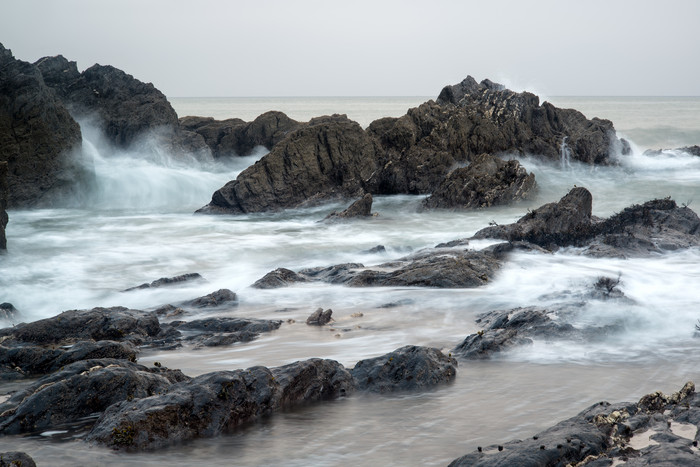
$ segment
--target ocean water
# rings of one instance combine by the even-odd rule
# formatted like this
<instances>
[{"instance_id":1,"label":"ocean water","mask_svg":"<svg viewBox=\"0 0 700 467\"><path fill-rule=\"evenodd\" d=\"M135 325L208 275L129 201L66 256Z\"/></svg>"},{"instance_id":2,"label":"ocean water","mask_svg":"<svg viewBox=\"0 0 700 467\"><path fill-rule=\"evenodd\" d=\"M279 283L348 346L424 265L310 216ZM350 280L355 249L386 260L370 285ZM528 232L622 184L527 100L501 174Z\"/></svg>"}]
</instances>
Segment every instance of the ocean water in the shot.
<instances>
[{"instance_id":1,"label":"ocean water","mask_svg":"<svg viewBox=\"0 0 700 467\"><path fill-rule=\"evenodd\" d=\"M156 361L194 376L211 371L261 365L274 366L312 357L334 358L350 368L360 359L377 356L408 344L435 346L448 351L478 329L474 319L480 312L521 306L578 303L599 276L620 277L620 287L630 301L587 300L571 320L574 326L617 324L621 331L594 342L538 342L483 362L461 361L455 383L431 391L383 396L361 394L276 415L232 433L150 453L118 453L73 439L71 433L0 437L0 449L28 451L40 465L229 465L234 458L237 465L444 465L479 446L527 437L599 401L634 400L654 390L673 392L689 379L700 383L700 359L694 325L700 320L700 248L639 259L597 259L582 257L572 248L549 255L525 253L514 254L490 285L476 289L358 288L313 284L273 290L255 290L249 285L278 266L295 269L349 262L379 264L445 241L466 237L492 222L511 223L531 208L557 200L576 184L592 191L594 215L607 216L632 204L668 196L693 208L700 205L700 159L676 151L657 158L643 155L643 150L700 144L700 98L618 98L562 97L548 99L557 106L578 108L589 117L611 118L620 134L633 142L634 154L622 158L619 167L562 166L525 157L522 161L536 176L540 189L535 199L519 205L463 213L419 211L422 196L377 197L373 209L379 217L348 224L324 224L316 222L346 204L336 203L279 213L236 216L199 216L192 212L208 202L213 192L265 153L222 163L182 162L135 151L115 151L89 126L83 123L84 157L94 163L99 185L87 204L79 208L10 211L7 252L0 256L0 302L13 302L23 321L42 319L69 309L120 305L144 310L228 288L238 293L241 304L224 315L286 320L280 329L253 342L212 349L141 353L138 362L149 365ZM267 110L281 110L299 121L329 113L345 113L365 126L378 117L401 115L428 98L171 98L177 114L250 119ZM121 294L128 287L187 272L200 272L208 282ZM332 308L335 321L331 327L311 328L303 322L316 307ZM381 243L387 252L371 254L366 251ZM0 384L0 394L10 389Z\"/></svg>"}]
</instances>

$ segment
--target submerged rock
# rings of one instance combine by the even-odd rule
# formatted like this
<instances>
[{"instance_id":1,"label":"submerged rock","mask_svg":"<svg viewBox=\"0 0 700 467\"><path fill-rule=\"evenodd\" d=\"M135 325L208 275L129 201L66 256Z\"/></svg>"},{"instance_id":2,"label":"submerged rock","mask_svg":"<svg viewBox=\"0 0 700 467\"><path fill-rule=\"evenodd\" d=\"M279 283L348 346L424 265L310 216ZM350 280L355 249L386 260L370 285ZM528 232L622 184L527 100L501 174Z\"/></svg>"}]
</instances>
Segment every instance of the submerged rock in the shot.
<instances>
[{"instance_id":1,"label":"submerged rock","mask_svg":"<svg viewBox=\"0 0 700 467\"><path fill-rule=\"evenodd\" d=\"M0 200L8 186L7 207L15 208L42 205L52 205L79 192L92 181L94 175L78 161L77 156L81 149L81 133L80 128L51 88L46 85L38 68L32 64L15 59L10 51L0 44L0 162L7 162L7 172L6 187L0 180ZM0 225L6 220L0 208Z\"/></svg>"},{"instance_id":2,"label":"submerged rock","mask_svg":"<svg viewBox=\"0 0 700 467\"><path fill-rule=\"evenodd\" d=\"M358 389L381 393L406 390L422 389L449 382L455 378L457 361L445 355L439 349L414 346L405 346L383 356L359 361L351 371L352 376L356 380Z\"/></svg>"},{"instance_id":3,"label":"submerged rock","mask_svg":"<svg viewBox=\"0 0 700 467\"><path fill-rule=\"evenodd\" d=\"M176 329L191 334L184 339L199 346L209 347L227 345L238 342L249 342L259 337L260 333L273 331L281 327L282 321L278 320L268 320L237 318L218 317L201 319L185 322L179 321L171 322L169 325ZM179 339L180 335L173 336Z\"/></svg>"},{"instance_id":4,"label":"submerged rock","mask_svg":"<svg viewBox=\"0 0 700 467\"><path fill-rule=\"evenodd\" d=\"M150 288L155 288L177 284L184 282L195 281L202 281L205 279L198 273L189 273L181 275L170 277L164 277L156 280L150 283L145 283L138 286L131 287L124 290L121 292L126 292L136 290Z\"/></svg>"},{"instance_id":5,"label":"submerged rock","mask_svg":"<svg viewBox=\"0 0 700 467\"><path fill-rule=\"evenodd\" d=\"M372 216L371 210L373 201L372 195L368 193L361 198L353 203L346 209L340 212L333 212L324 218L324 222L334 222L342 220L360 217L368 217Z\"/></svg>"},{"instance_id":6,"label":"submerged rock","mask_svg":"<svg viewBox=\"0 0 700 467\"><path fill-rule=\"evenodd\" d=\"M478 287L489 282L501 266L501 259L495 254L493 249L480 251L464 250L429 249L393 262L367 267L359 263L350 263L331 266L304 269L296 273L286 269L285 280L280 279L279 269L268 274L258 281L252 286L260 288L284 287L293 283L306 282L324 282L358 287L369 286L411 286L449 288Z\"/></svg>"},{"instance_id":7,"label":"submerged rock","mask_svg":"<svg viewBox=\"0 0 700 467\"><path fill-rule=\"evenodd\" d=\"M513 224L490 226L479 231L472 237L477 239L492 238L529 242L551 250L568 246L584 247L586 254L593 256L615 257L638 256L700 245L700 218L687 207L679 208L672 199L659 199L629 207L607 219L597 219L592 216L592 196L588 190L582 187L575 187L558 202L546 204L528 213Z\"/></svg>"},{"instance_id":8,"label":"submerged rock","mask_svg":"<svg viewBox=\"0 0 700 467\"><path fill-rule=\"evenodd\" d=\"M499 446L492 445L454 460L449 466L492 467L510 466L539 467L574 465L606 466L615 465L646 466L697 465L697 435L700 422L700 398L695 392L695 385L689 381L679 392L667 396L659 392L645 396L636 403L629 402L613 404L602 402L593 405L573 417L535 435L530 439L510 441Z\"/></svg>"},{"instance_id":9,"label":"submerged rock","mask_svg":"<svg viewBox=\"0 0 700 467\"><path fill-rule=\"evenodd\" d=\"M447 208L468 209L483 208L511 203L529 198L535 190L536 186L534 174L530 174L515 160L505 161L486 153L475 157L467 167L456 169L449 173L423 204L426 208Z\"/></svg>"}]
</instances>

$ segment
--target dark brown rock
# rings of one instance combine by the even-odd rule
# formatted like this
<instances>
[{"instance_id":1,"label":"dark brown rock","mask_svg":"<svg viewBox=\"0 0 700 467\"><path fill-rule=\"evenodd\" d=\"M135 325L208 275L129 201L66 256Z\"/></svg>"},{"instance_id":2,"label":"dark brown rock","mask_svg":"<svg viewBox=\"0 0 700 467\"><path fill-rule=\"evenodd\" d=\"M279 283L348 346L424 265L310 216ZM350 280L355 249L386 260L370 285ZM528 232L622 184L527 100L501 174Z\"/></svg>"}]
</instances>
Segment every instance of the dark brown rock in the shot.
<instances>
[{"instance_id":1,"label":"dark brown rock","mask_svg":"<svg viewBox=\"0 0 700 467\"><path fill-rule=\"evenodd\" d=\"M530 174L515 160L506 161L488 154L481 154L473 159L467 167L456 169L449 173L436 189L424 202L424 206L430 208L475 209L507 204L526 199L532 195L536 187L534 174Z\"/></svg>"},{"instance_id":2,"label":"dark brown rock","mask_svg":"<svg viewBox=\"0 0 700 467\"><path fill-rule=\"evenodd\" d=\"M346 209L340 212L333 212L324 218L324 221L329 222L333 222L341 220L362 217L368 217L372 216L371 210L373 201L372 195L368 193L361 198L353 203Z\"/></svg>"},{"instance_id":3,"label":"dark brown rock","mask_svg":"<svg viewBox=\"0 0 700 467\"><path fill-rule=\"evenodd\" d=\"M323 308L317 308L307 319L305 324L310 325L322 326L327 324L332 321L332 310L330 309L324 311Z\"/></svg>"},{"instance_id":4,"label":"dark brown rock","mask_svg":"<svg viewBox=\"0 0 700 467\"><path fill-rule=\"evenodd\" d=\"M0 43L0 161L8 163L7 182L9 188L8 207L25 207L37 205L54 205L82 191L93 179L92 171L82 166L78 159L81 148L81 133L80 129L53 90L46 85L40 72L36 66L16 59Z\"/></svg>"},{"instance_id":5,"label":"dark brown rock","mask_svg":"<svg viewBox=\"0 0 700 467\"><path fill-rule=\"evenodd\" d=\"M294 283L303 282L308 282L307 278L303 277L291 270L284 268L279 268L268 273L260 279L255 282L251 287L262 289L266 289L284 287Z\"/></svg>"}]
</instances>

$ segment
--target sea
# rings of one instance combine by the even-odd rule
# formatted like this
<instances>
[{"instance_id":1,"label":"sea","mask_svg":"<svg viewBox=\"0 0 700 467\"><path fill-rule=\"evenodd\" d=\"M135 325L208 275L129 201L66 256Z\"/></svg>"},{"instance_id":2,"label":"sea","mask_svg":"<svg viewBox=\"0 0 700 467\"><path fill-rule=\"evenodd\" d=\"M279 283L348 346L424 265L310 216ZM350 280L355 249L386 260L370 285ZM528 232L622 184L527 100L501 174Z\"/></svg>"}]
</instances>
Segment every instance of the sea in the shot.
<instances>
[{"instance_id":1,"label":"sea","mask_svg":"<svg viewBox=\"0 0 700 467\"><path fill-rule=\"evenodd\" d=\"M634 151L609 168L541 161L536 154L519 159L535 175L539 188L535 198L518 205L463 212L421 210L422 196L375 196L373 219L341 224L318 223L329 213L348 206L340 202L280 212L229 216L194 215L195 210L211 201L211 194L267 152L261 148L252 155L217 162L175 159L164 150L114 150L89 122L83 122L83 159L96 168L96 191L66 207L9 211L8 251L0 255L0 302L11 302L20 313L0 323L4 326L51 317L65 310L117 305L147 310L228 288L238 294L239 305L218 315L283 320L281 328L252 342L213 348L141 352L138 363L178 368L189 375L261 365L276 366L313 357L332 358L351 368L359 360L384 354L405 345L433 346L448 352L479 328L475 320L480 313L529 306L577 305L581 311L569 319L574 327L615 325L618 330L595 341L537 341L483 361L460 361L455 382L431 390L384 395L360 394L280 413L215 438L196 440L154 452L122 453L80 441L83 432L57 430L29 435L0 437L0 451L25 450L41 465L63 466L168 465L315 466L442 465L477 448L530 436L598 402L635 401L651 391L675 392L687 381L700 382L700 353L696 325L700 323L700 248L629 259L584 257L576 248L564 248L553 254L515 253L488 286L472 289L441 289L402 287L353 288L323 284L307 284L272 290L255 290L250 284L280 266L294 270L355 261L374 266L443 242L468 237L492 222L507 224L542 204L558 200L576 185L588 188L593 196L593 214L603 217L651 199L669 197L696 210L700 209L700 159L675 149L656 156L643 153L648 149L670 149L700 144L700 97L547 97L555 106L581 110L586 116L612 119L619 136L629 139ZM364 127L377 118L400 115L432 97L170 98L178 114L250 120L267 110L281 110L297 121L334 113L346 114ZM160 278L198 271L207 281L124 293L124 289ZM626 300L601 300L585 298L599 277L617 278ZM323 327L306 326L305 318L318 307L333 309L333 324ZM18 388L18 384L0 383L0 396ZM483 248L488 242L473 242L472 247ZM379 244L385 251L369 252Z\"/></svg>"}]
</instances>

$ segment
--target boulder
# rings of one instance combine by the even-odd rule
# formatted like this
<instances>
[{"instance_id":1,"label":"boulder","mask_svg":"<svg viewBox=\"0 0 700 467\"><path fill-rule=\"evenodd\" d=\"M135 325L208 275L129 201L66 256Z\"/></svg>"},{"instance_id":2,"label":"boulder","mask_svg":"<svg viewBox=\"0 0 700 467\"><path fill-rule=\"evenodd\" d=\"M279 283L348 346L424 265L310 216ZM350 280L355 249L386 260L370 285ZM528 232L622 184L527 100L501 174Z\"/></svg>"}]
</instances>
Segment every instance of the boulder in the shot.
<instances>
[{"instance_id":1,"label":"boulder","mask_svg":"<svg viewBox=\"0 0 700 467\"><path fill-rule=\"evenodd\" d=\"M260 288L260 283L266 288L282 287L299 282L324 282L358 287L369 286L412 286L446 288L478 287L489 282L501 265L501 259L491 250L478 251L470 250L458 250L428 249L390 263L367 267L359 263L349 263L332 266L302 269L296 273L286 274L286 280L279 279L278 270L269 273L252 286Z\"/></svg>"},{"instance_id":2,"label":"boulder","mask_svg":"<svg viewBox=\"0 0 700 467\"><path fill-rule=\"evenodd\" d=\"M318 308L307 318L306 323L308 325L324 326L332 321L332 310L330 309L324 311L323 308Z\"/></svg>"},{"instance_id":3,"label":"boulder","mask_svg":"<svg viewBox=\"0 0 700 467\"><path fill-rule=\"evenodd\" d=\"M285 208L297 207L331 199L353 197L363 194L365 182L372 174L376 168L373 142L359 125L343 116L336 115L311 120L308 125L293 132L273 148L270 153L242 172L237 179L228 183L213 194L211 202L196 212L203 213L221 213L240 214L252 212L273 211Z\"/></svg>"},{"instance_id":4,"label":"boulder","mask_svg":"<svg viewBox=\"0 0 700 467\"><path fill-rule=\"evenodd\" d=\"M0 467L36 467L36 464L31 456L23 452L13 451L9 451L5 452L0 452Z\"/></svg>"},{"instance_id":5,"label":"boulder","mask_svg":"<svg viewBox=\"0 0 700 467\"><path fill-rule=\"evenodd\" d=\"M573 465L607 466L614 465L645 466L664 466L697 465L696 436L700 422L700 398L695 392L695 385L690 381L678 392L668 396L658 392L643 396L637 403L627 402L612 404L605 402L596 403L575 416L524 440L515 440L496 446L478 447L476 451L454 460L449 466L497 467L506 466L539 467Z\"/></svg>"},{"instance_id":6,"label":"boulder","mask_svg":"<svg viewBox=\"0 0 700 467\"><path fill-rule=\"evenodd\" d=\"M9 219L6 210L8 206L8 197L9 191L7 178L8 176L8 164L4 161L0 161L0 250L3 250L7 248L6 235L6 229Z\"/></svg>"},{"instance_id":7,"label":"boulder","mask_svg":"<svg viewBox=\"0 0 700 467\"><path fill-rule=\"evenodd\" d=\"M526 199L532 196L536 187L534 174L528 174L524 167L516 160L506 161L488 154L481 154L473 159L467 167L456 169L449 173L428 198L424 201L423 205L428 208L467 209L483 208L507 204Z\"/></svg>"},{"instance_id":8,"label":"boulder","mask_svg":"<svg viewBox=\"0 0 700 467\"><path fill-rule=\"evenodd\" d=\"M354 382L349 372L333 360L312 359L272 369L259 366L243 370L221 371L205 374L186 382L175 384L165 393L112 405L100 418L87 436L87 440L107 445L117 449L143 450L178 444L189 439L215 436L247 422L251 422L280 409L320 400L334 398L348 394L353 390Z\"/></svg>"},{"instance_id":9,"label":"boulder","mask_svg":"<svg viewBox=\"0 0 700 467\"><path fill-rule=\"evenodd\" d=\"M346 209L340 212L333 212L324 218L324 222L333 222L360 217L368 217L372 216L371 210L373 199L371 193L366 193L363 197L353 203Z\"/></svg>"},{"instance_id":10,"label":"boulder","mask_svg":"<svg viewBox=\"0 0 700 467\"><path fill-rule=\"evenodd\" d=\"M107 359L103 360L85 360L65 366L56 373L40 379L29 387L12 397L0 407L0 434L14 434L22 432L35 432L51 428L56 428L64 424L89 423L95 420L95 414L103 411L117 402L146 397L166 391L175 382L189 379L177 371L173 372L167 369L157 368L150 369L130 362Z\"/></svg>"},{"instance_id":11,"label":"boulder","mask_svg":"<svg viewBox=\"0 0 700 467\"><path fill-rule=\"evenodd\" d=\"M229 289L220 289L210 294L180 303L179 306L183 307L202 308L208 308L219 307L224 305L231 306L237 306L237 295Z\"/></svg>"},{"instance_id":12,"label":"boulder","mask_svg":"<svg viewBox=\"0 0 700 467\"><path fill-rule=\"evenodd\" d=\"M255 282L252 287L260 289L267 289L284 287L293 284L293 283L308 282L308 279L286 268L279 268L268 273L260 279Z\"/></svg>"},{"instance_id":13,"label":"boulder","mask_svg":"<svg viewBox=\"0 0 700 467\"><path fill-rule=\"evenodd\" d=\"M144 83L123 71L111 66L94 65L80 73L75 62L69 61L61 55L53 57L45 57L39 60L35 64L42 74L47 85L53 88L72 114L78 118L93 119L111 143L120 148L127 148L137 145L143 145L146 138L155 138L157 144L164 147L176 155L192 155L205 160L211 153L200 135L180 129L178 116L164 95L150 83Z\"/></svg>"},{"instance_id":14,"label":"boulder","mask_svg":"<svg viewBox=\"0 0 700 467\"><path fill-rule=\"evenodd\" d=\"M21 323L12 327L0 329L0 337L4 337L3 344L7 346L21 343L38 345L71 344L81 340L111 340L122 341L127 340L138 343L149 337L156 336L161 329L155 313L147 313L137 310L131 310L124 307L98 308L88 310L73 310L65 311L56 316L28 323Z\"/></svg>"},{"instance_id":15,"label":"boulder","mask_svg":"<svg viewBox=\"0 0 700 467\"><path fill-rule=\"evenodd\" d=\"M144 283L140 285L128 288L121 292L126 292L136 290L150 288L155 288L177 284L184 282L193 281L202 281L205 279L198 273L189 273L181 275L170 277L164 277L156 280L149 283Z\"/></svg>"},{"instance_id":16,"label":"boulder","mask_svg":"<svg viewBox=\"0 0 700 467\"><path fill-rule=\"evenodd\" d=\"M479 239L488 238L504 239L511 242L526 241L553 251L559 247L574 246L584 248L584 253L592 256L611 257L641 256L700 245L700 219L688 206L680 207L671 199L652 200L640 205L634 205L604 220L592 217L592 196L588 190L582 187L575 187L558 202L546 204L528 213L515 223L506 225L492 225L477 232L473 238Z\"/></svg>"},{"instance_id":17,"label":"boulder","mask_svg":"<svg viewBox=\"0 0 700 467\"><path fill-rule=\"evenodd\" d=\"M0 44L0 162L7 162L7 174L6 185L0 187L0 192L6 193L8 186L7 207L14 208L56 204L82 191L95 178L92 170L83 166L78 159L81 148L81 133L79 125L75 122L54 91L46 85L38 68L32 64L15 59L10 51ZM0 226L4 218L0 212Z\"/></svg>"},{"instance_id":18,"label":"boulder","mask_svg":"<svg viewBox=\"0 0 700 467\"><path fill-rule=\"evenodd\" d=\"M589 164L609 164L613 162L612 155L620 152L625 153L629 152L629 145L626 141L617 139L613 125L610 121L596 118L589 120L582 113L572 109L560 109L546 102L540 105L538 96L528 92L516 93L499 84L486 80L478 83L470 75L459 84L444 87L437 99L439 104L448 106L452 105L463 108L470 114L479 115L479 131L474 132L475 136L487 145L493 147L487 152L506 151L537 155L554 160L559 160L567 154L573 159Z\"/></svg>"},{"instance_id":19,"label":"boulder","mask_svg":"<svg viewBox=\"0 0 700 467\"><path fill-rule=\"evenodd\" d=\"M277 111L270 111L258 116L253 122L245 122L237 118L220 121L210 118L189 116L180 119L181 128L195 132L202 136L207 145L211 148L214 157L244 156L248 155L257 147L263 147L269 150L287 136L287 134L305 125L290 118L284 113Z\"/></svg>"},{"instance_id":20,"label":"boulder","mask_svg":"<svg viewBox=\"0 0 700 467\"><path fill-rule=\"evenodd\" d=\"M351 371L358 389L367 391L383 393L397 391L423 389L450 382L455 379L457 362L454 358L444 355L439 349L415 346L404 346L388 354L378 357L359 361Z\"/></svg>"}]
</instances>

